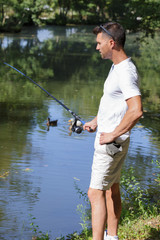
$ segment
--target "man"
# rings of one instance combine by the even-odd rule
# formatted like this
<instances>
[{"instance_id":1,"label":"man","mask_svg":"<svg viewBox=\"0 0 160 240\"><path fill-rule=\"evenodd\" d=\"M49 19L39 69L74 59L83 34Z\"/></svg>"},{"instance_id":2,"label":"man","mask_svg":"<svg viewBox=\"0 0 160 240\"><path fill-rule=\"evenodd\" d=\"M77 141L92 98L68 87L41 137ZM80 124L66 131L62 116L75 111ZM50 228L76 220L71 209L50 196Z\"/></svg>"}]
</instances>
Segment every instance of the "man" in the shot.
<instances>
[{"instance_id":1,"label":"man","mask_svg":"<svg viewBox=\"0 0 160 240\"><path fill-rule=\"evenodd\" d=\"M125 38L125 32L123 28L120 24L110 22L93 29L93 31L96 36L97 45L96 49L100 52L102 59L110 59L113 63L110 71L104 85L104 92L100 102L99 110L97 116L91 121L84 124L84 129L90 132L97 131L95 142L95 148L92 169L91 181L88 194L91 203L92 215L92 224L93 240L114 239L118 239L117 233L118 231L118 223L121 213L121 200L119 187L120 175L123 162L128 150L130 131L142 115L142 109L141 96L138 84L138 77L135 65L133 64L131 60L126 54L124 50ZM107 234L103 234L107 223Z\"/></svg>"}]
</instances>

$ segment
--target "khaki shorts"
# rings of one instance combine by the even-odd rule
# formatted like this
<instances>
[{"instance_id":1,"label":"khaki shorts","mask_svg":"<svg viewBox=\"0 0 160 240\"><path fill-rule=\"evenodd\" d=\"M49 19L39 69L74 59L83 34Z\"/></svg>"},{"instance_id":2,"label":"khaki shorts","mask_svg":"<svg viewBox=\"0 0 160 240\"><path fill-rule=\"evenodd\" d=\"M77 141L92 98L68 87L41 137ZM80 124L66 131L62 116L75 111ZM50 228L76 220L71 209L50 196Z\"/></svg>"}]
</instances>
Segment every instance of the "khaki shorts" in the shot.
<instances>
[{"instance_id":1,"label":"khaki shorts","mask_svg":"<svg viewBox=\"0 0 160 240\"><path fill-rule=\"evenodd\" d=\"M129 143L130 139L128 137L124 142L120 143L120 148L118 145L118 148L112 145L110 145L110 146L106 144L102 145L99 144L99 139L100 135L98 133L95 140L95 150L93 159L92 170L90 186L90 188L102 190L109 190L114 183L119 183L120 179L121 171L124 160L128 151Z\"/></svg>"}]
</instances>

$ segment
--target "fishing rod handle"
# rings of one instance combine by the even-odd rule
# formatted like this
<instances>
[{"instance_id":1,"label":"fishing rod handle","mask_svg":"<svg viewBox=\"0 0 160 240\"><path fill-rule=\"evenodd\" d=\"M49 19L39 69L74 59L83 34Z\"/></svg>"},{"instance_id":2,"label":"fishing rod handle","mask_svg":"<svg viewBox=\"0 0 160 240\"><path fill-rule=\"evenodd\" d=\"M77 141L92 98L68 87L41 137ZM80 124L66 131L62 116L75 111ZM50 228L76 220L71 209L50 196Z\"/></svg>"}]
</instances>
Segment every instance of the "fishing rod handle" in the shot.
<instances>
[{"instance_id":1,"label":"fishing rod handle","mask_svg":"<svg viewBox=\"0 0 160 240\"><path fill-rule=\"evenodd\" d=\"M83 125L85 124L85 121L81 120L80 120ZM94 132L94 131L90 126L90 132Z\"/></svg>"}]
</instances>

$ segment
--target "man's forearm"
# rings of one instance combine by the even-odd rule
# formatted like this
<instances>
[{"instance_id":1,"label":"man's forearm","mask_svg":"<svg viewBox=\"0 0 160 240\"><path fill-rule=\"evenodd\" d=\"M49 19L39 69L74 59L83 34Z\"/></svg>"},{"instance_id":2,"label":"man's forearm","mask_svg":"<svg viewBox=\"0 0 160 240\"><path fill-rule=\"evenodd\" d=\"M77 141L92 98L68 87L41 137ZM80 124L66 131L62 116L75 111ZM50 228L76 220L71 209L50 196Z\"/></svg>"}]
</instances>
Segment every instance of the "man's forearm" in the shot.
<instances>
[{"instance_id":1,"label":"man's forearm","mask_svg":"<svg viewBox=\"0 0 160 240\"><path fill-rule=\"evenodd\" d=\"M143 113L142 107L141 98L140 96L137 96L132 98L128 100L127 101L128 109L121 122L115 129L112 133L113 133L113 137L116 138L120 136L133 128L134 126L138 121L142 115Z\"/></svg>"},{"instance_id":2,"label":"man's forearm","mask_svg":"<svg viewBox=\"0 0 160 240\"><path fill-rule=\"evenodd\" d=\"M93 124L97 126L97 116L92 120Z\"/></svg>"},{"instance_id":3,"label":"man's forearm","mask_svg":"<svg viewBox=\"0 0 160 240\"><path fill-rule=\"evenodd\" d=\"M127 111L124 117L121 122L115 129L112 133L113 133L113 137L116 138L131 130L135 125L138 121L142 115L142 111L134 112L134 113L131 111Z\"/></svg>"},{"instance_id":4,"label":"man's forearm","mask_svg":"<svg viewBox=\"0 0 160 240\"><path fill-rule=\"evenodd\" d=\"M102 132L100 136L100 144L103 144L112 142L118 137L122 135L133 128L133 127L137 122L142 115L143 114L142 107L141 98L140 96L136 96L132 98L131 98L126 101L128 106L128 109L119 125L115 128L113 132L108 133Z\"/></svg>"}]
</instances>

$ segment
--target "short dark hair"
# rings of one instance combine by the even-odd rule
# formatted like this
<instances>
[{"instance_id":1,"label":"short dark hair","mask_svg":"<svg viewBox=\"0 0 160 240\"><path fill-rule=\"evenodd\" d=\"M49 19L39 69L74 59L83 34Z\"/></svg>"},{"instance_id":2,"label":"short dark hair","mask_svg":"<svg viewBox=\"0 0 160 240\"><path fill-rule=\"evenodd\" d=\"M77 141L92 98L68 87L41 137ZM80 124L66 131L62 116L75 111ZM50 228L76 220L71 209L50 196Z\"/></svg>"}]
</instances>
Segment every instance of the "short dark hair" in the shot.
<instances>
[{"instance_id":1,"label":"short dark hair","mask_svg":"<svg viewBox=\"0 0 160 240\"><path fill-rule=\"evenodd\" d=\"M93 29L93 33L97 35L98 34L102 32L104 32L116 42L118 46L124 47L126 38L125 30L124 29L119 23L113 22L110 22L106 23L102 25L98 26Z\"/></svg>"}]
</instances>

